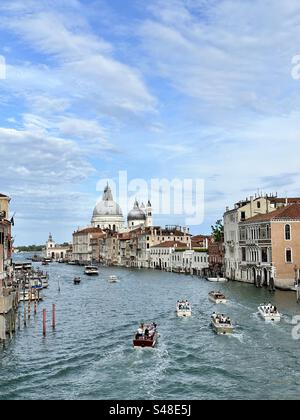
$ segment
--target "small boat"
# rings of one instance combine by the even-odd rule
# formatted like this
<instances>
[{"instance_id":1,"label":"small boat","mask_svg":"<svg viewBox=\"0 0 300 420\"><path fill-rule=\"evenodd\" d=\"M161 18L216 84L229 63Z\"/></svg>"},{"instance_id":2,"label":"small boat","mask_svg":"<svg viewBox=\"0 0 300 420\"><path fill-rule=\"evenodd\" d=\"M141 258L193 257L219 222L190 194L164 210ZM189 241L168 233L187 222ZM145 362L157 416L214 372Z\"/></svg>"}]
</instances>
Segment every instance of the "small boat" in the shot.
<instances>
[{"instance_id":1,"label":"small boat","mask_svg":"<svg viewBox=\"0 0 300 420\"><path fill-rule=\"evenodd\" d=\"M111 283L117 283L118 281L118 277L115 275L111 275L110 277L109 275L108 282Z\"/></svg>"},{"instance_id":2,"label":"small boat","mask_svg":"<svg viewBox=\"0 0 300 420\"><path fill-rule=\"evenodd\" d=\"M268 304L261 304L258 308L259 313L263 319L264 319L267 321L277 321L277 322L281 320L281 315L278 311L276 307L270 303Z\"/></svg>"},{"instance_id":3,"label":"small boat","mask_svg":"<svg viewBox=\"0 0 300 420\"><path fill-rule=\"evenodd\" d=\"M48 266L49 264L49 262L47 261L42 261L42 265L44 266Z\"/></svg>"},{"instance_id":4,"label":"small boat","mask_svg":"<svg viewBox=\"0 0 300 420\"><path fill-rule=\"evenodd\" d=\"M75 285L77 285L81 283L81 278L79 277L75 277L74 280L73 279Z\"/></svg>"},{"instance_id":5,"label":"small boat","mask_svg":"<svg viewBox=\"0 0 300 420\"><path fill-rule=\"evenodd\" d=\"M43 289L47 289L49 286L48 279L43 279L41 280L42 282L42 287Z\"/></svg>"},{"instance_id":6,"label":"small boat","mask_svg":"<svg viewBox=\"0 0 300 420\"><path fill-rule=\"evenodd\" d=\"M230 318L221 314L219 314L213 313L211 317L211 322L213 329L217 334L221 335L225 335L232 334L233 332L233 326L232 326Z\"/></svg>"},{"instance_id":7,"label":"small boat","mask_svg":"<svg viewBox=\"0 0 300 420\"><path fill-rule=\"evenodd\" d=\"M86 266L84 271L86 275L93 276L97 276L99 275L99 271L97 266Z\"/></svg>"},{"instance_id":8,"label":"small boat","mask_svg":"<svg viewBox=\"0 0 300 420\"><path fill-rule=\"evenodd\" d=\"M191 304L186 300L182 300L184 301L177 301L176 308L177 316L182 317L190 317L192 314Z\"/></svg>"},{"instance_id":9,"label":"small boat","mask_svg":"<svg viewBox=\"0 0 300 420\"><path fill-rule=\"evenodd\" d=\"M67 264L70 265L76 265L76 262L74 261L68 261Z\"/></svg>"},{"instance_id":10,"label":"small boat","mask_svg":"<svg viewBox=\"0 0 300 420\"><path fill-rule=\"evenodd\" d=\"M206 279L210 282L218 282L223 283L228 281L229 280L223 277L218 276L216 277L207 277Z\"/></svg>"},{"instance_id":11,"label":"small boat","mask_svg":"<svg viewBox=\"0 0 300 420\"><path fill-rule=\"evenodd\" d=\"M141 348L150 347L152 348L156 346L158 336L157 327L158 326L154 323L150 324L141 324L137 331L134 335L133 342L133 347L136 348Z\"/></svg>"},{"instance_id":12,"label":"small boat","mask_svg":"<svg viewBox=\"0 0 300 420\"><path fill-rule=\"evenodd\" d=\"M215 303L218 304L223 304L227 303L227 302L226 298L224 294L220 292L211 291L208 295L209 299L210 300Z\"/></svg>"}]
</instances>

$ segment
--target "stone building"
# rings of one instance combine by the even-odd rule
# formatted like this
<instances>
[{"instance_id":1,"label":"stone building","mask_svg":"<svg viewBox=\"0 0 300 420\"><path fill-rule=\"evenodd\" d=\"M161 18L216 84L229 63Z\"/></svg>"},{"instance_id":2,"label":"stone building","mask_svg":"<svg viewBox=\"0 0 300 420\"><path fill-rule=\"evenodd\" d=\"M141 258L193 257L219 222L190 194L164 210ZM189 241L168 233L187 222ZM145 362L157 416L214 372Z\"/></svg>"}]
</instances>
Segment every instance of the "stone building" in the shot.
<instances>
[{"instance_id":1,"label":"stone building","mask_svg":"<svg viewBox=\"0 0 300 420\"><path fill-rule=\"evenodd\" d=\"M95 247L95 240L98 240L105 236L105 232L101 229L96 227L88 227L86 228L77 230L73 234L73 247L72 260L81 264L91 263L97 257L95 253L95 249L93 250L93 246ZM97 243L96 241L96 246L98 246Z\"/></svg>"},{"instance_id":2,"label":"stone building","mask_svg":"<svg viewBox=\"0 0 300 420\"><path fill-rule=\"evenodd\" d=\"M224 214L224 244L225 248L224 265L225 272L224 275L231 280L242 280L240 268L240 256L241 256L239 240L239 223L242 222L259 214L268 214L288 204L300 202L300 198L280 198L275 195L270 195L260 196L261 195L253 197L247 198L235 204L233 209L227 208Z\"/></svg>"},{"instance_id":3,"label":"stone building","mask_svg":"<svg viewBox=\"0 0 300 420\"><path fill-rule=\"evenodd\" d=\"M70 244L64 245L57 245L53 239L52 235L50 232L48 240L46 243L45 253L44 253L46 258L49 259L57 260L64 259L68 259L68 256L72 247Z\"/></svg>"},{"instance_id":4,"label":"stone building","mask_svg":"<svg viewBox=\"0 0 300 420\"><path fill-rule=\"evenodd\" d=\"M12 249L12 239L11 230L12 222L9 218L9 208L10 198L0 193L0 341L4 340L15 331L16 314L16 310L18 303L18 297L16 292L13 287Z\"/></svg>"},{"instance_id":5,"label":"stone building","mask_svg":"<svg viewBox=\"0 0 300 420\"><path fill-rule=\"evenodd\" d=\"M239 223L240 268L241 276L240 280L258 285L269 285L273 277L276 286L284 289L288 289L294 286L294 282L300 278L300 204L289 204L270 213L266 214L257 215Z\"/></svg>"}]
</instances>

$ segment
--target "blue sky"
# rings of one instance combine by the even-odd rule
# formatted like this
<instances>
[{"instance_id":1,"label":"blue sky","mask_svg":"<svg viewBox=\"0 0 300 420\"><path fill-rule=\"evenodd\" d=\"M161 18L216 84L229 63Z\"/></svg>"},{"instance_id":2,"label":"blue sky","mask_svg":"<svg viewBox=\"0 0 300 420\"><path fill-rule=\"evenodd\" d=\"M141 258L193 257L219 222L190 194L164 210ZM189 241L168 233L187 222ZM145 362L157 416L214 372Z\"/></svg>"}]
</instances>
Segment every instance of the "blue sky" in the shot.
<instances>
[{"instance_id":1,"label":"blue sky","mask_svg":"<svg viewBox=\"0 0 300 420\"><path fill-rule=\"evenodd\" d=\"M293 196L300 196L299 178L300 81L292 78L292 58L300 53L300 3L296 0L149 0L58 0L38 1L0 0L0 55L5 57L7 78L0 81L0 191L12 196L12 209L16 214L14 232L17 244L44 243L50 230L57 241L70 240L72 231L89 223L93 208L100 194L96 187L98 181L105 178L117 179L119 171L127 170L129 179L142 178L148 181L152 178L204 179L205 183L205 217L202 225L193 227L193 232L209 232L211 223L222 216L225 207L260 190ZM184 223L184 218L174 215L169 218L155 214L155 223Z\"/></svg>"}]
</instances>

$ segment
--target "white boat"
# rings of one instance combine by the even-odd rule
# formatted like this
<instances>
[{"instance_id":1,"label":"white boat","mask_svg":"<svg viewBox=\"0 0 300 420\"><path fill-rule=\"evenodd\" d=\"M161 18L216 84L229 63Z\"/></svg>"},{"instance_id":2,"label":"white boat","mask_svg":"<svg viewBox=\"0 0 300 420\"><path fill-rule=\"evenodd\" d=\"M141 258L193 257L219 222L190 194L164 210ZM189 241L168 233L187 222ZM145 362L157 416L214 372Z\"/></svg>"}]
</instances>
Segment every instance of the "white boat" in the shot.
<instances>
[{"instance_id":1,"label":"white boat","mask_svg":"<svg viewBox=\"0 0 300 420\"><path fill-rule=\"evenodd\" d=\"M211 291L208 295L209 299L210 300L215 303L218 304L223 304L227 303L227 302L226 298L224 294L220 292Z\"/></svg>"},{"instance_id":2,"label":"white boat","mask_svg":"<svg viewBox=\"0 0 300 420\"><path fill-rule=\"evenodd\" d=\"M189 317L192 315L192 311L191 304L186 300L182 301L177 301L176 308L177 316L182 317Z\"/></svg>"},{"instance_id":3,"label":"white boat","mask_svg":"<svg viewBox=\"0 0 300 420\"><path fill-rule=\"evenodd\" d=\"M277 321L277 322L281 320L281 314L280 314L275 306L269 303L270 304L261 304L258 308L259 313L263 319L264 319L267 321Z\"/></svg>"},{"instance_id":4,"label":"white boat","mask_svg":"<svg viewBox=\"0 0 300 420\"><path fill-rule=\"evenodd\" d=\"M207 277L207 280L211 282L218 282L223 283L228 281L229 280L223 277L218 276L216 277Z\"/></svg>"},{"instance_id":5,"label":"white boat","mask_svg":"<svg viewBox=\"0 0 300 420\"><path fill-rule=\"evenodd\" d=\"M118 281L118 277L115 275L110 275L108 279L108 282L111 283L117 283Z\"/></svg>"},{"instance_id":6,"label":"white boat","mask_svg":"<svg viewBox=\"0 0 300 420\"><path fill-rule=\"evenodd\" d=\"M42 285L43 289L47 289L49 286L48 280L47 279L43 279L42 281Z\"/></svg>"},{"instance_id":7,"label":"white boat","mask_svg":"<svg viewBox=\"0 0 300 420\"><path fill-rule=\"evenodd\" d=\"M213 313L211 317L211 323L214 331L219 335L225 335L232 334L234 330L231 321L229 317L219 314Z\"/></svg>"},{"instance_id":8,"label":"white boat","mask_svg":"<svg viewBox=\"0 0 300 420\"><path fill-rule=\"evenodd\" d=\"M92 276L98 276L99 274L99 270L97 266L86 266L85 269L84 273L87 275Z\"/></svg>"}]
</instances>

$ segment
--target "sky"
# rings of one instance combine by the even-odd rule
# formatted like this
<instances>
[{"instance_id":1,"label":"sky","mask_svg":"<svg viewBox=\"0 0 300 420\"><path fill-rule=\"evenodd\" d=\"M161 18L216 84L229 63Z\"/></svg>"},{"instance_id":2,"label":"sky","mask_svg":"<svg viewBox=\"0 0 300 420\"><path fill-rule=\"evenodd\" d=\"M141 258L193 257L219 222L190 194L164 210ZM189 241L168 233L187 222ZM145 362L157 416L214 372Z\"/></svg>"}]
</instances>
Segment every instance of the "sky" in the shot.
<instances>
[{"instance_id":1,"label":"sky","mask_svg":"<svg viewBox=\"0 0 300 420\"><path fill-rule=\"evenodd\" d=\"M258 192L300 196L299 158L300 152L300 70L298 78L295 64L300 53L300 2L295 0L150 0L146 2L141 0L0 0L0 65L5 60L6 77L0 77L0 192L11 196L11 210L15 217L14 237L16 245L45 243L50 231L57 242L70 241L73 231L90 223L93 209L101 194L99 185L108 180L118 186L119 171L127 172L128 181L141 179L150 185L152 179L204 180L204 219L191 227L192 233L209 233L211 225L222 216L226 206L232 207L235 202ZM160 208L154 208L154 224L185 224L186 214L160 214ZM130 199L148 200L149 191L130 191ZM194 197L197 192L190 190L186 192Z\"/></svg>"}]
</instances>

